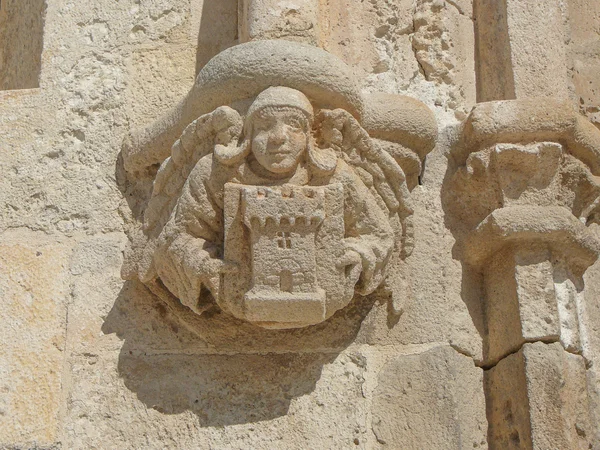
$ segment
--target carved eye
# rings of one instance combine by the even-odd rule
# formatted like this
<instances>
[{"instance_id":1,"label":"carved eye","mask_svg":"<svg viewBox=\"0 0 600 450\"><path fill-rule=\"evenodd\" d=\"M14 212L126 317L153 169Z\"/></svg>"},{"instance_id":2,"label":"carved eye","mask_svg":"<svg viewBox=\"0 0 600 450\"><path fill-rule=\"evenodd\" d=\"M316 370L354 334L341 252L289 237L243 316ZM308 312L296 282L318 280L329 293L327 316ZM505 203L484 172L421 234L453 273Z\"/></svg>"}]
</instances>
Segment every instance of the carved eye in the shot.
<instances>
[{"instance_id":1,"label":"carved eye","mask_svg":"<svg viewBox=\"0 0 600 450\"><path fill-rule=\"evenodd\" d=\"M272 128L275 124L275 120L268 118L264 117L266 118L260 118L256 119L253 125L255 130L259 132L262 131L267 131Z\"/></svg>"},{"instance_id":2,"label":"carved eye","mask_svg":"<svg viewBox=\"0 0 600 450\"><path fill-rule=\"evenodd\" d=\"M295 130L301 130L302 128L302 124L301 120L295 117L291 117L287 119L287 125Z\"/></svg>"}]
</instances>

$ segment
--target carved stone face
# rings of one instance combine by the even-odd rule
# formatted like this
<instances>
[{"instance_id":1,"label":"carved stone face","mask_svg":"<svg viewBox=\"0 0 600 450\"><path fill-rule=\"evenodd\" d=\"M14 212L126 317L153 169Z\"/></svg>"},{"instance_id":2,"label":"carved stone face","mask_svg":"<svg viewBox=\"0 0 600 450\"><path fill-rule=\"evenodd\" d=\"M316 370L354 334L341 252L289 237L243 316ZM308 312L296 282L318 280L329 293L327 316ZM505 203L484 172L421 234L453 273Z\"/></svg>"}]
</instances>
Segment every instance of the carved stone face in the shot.
<instances>
[{"instance_id":1,"label":"carved stone face","mask_svg":"<svg viewBox=\"0 0 600 450\"><path fill-rule=\"evenodd\" d=\"M291 108L265 108L254 116L253 121L252 153L261 166L272 173L285 174L294 172L307 146L307 121L301 112Z\"/></svg>"}]
</instances>

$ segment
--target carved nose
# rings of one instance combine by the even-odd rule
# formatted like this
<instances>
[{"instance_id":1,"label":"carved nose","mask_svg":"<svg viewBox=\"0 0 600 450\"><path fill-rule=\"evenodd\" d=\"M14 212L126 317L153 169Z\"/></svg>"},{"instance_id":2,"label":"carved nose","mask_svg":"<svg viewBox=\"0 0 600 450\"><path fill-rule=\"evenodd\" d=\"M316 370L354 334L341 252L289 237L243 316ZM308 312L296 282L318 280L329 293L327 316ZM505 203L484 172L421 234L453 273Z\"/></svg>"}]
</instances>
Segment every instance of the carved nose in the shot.
<instances>
[{"instance_id":1,"label":"carved nose","mask_svg":"<svg viewBox=\"0 0 600 450\"><path fill-rule=\"evenodd\" d=\"M286 134L283 126L279 125L273 129L273 130L270 137L270 140L272 144L279 144L277 145L283 144L286 140Z\"/></svg>"}]
</instances>

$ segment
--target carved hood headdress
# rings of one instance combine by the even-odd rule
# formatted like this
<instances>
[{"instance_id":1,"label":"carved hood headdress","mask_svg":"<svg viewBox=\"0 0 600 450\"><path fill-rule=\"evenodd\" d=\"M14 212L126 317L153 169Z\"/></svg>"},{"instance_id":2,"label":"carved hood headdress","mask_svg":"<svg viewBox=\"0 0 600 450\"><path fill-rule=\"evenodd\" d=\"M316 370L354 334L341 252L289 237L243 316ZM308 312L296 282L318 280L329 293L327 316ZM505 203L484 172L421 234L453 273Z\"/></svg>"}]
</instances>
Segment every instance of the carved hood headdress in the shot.
<instances>
[{"instance_id":1,"label":"carved hood headdress","mask_svg":"<svg viewBox=\"0 0 600 450\"><path fill-rule=\"evenodd\" d=\"M301 92L295 89L281 86L271 87L265 90L258 95L250 107L246 116L246 123L250 123L253 116L257 113L267 108L279 109L284 108L290 108L298 110L305 116L309 124L312 124L314 117L314 110L308 98Z\"/></svg>"}]
</instances>

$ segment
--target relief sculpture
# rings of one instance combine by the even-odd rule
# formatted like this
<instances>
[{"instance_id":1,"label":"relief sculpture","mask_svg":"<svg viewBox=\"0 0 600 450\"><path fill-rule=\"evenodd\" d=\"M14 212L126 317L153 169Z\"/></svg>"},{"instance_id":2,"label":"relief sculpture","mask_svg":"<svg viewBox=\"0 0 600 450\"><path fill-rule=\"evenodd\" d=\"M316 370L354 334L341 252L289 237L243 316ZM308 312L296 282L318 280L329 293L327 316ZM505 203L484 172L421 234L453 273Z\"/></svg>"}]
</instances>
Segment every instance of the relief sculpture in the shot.
<instances>
[{"instance_id":1,"label":"relief sculpture","mask_svg":"<svg viewBox=\"0 0 600 450\"><path fill-rule=\"evenodd\" d=\"M410 192L417 186L425 158L437 142L437 123L431 110L419 100L399 95L363 91L351 68L333 54L315 47L289 41L261 40L237 45L218 54L202 69L187 96L155 123L130 135L122 145L123 166L130 178L145 186L152 179L152 192L143 203L122 270L124 279L139 280L174 309L184 322L191 325L199 315L223 312L220 318L234 317L266 329L293 329L319 324L348 305L356 297L376 292L389 302L388 314L396 321L411 293L407 261L414 244Z\"/></svg>"},{"instance_id":2,"label":"relief sculpture","mask_svg":"<svg viewBox=\"0 0 600 450\"><path fill-rule=\"evenodd\" d=\"M411 210L407 202L408 192L403 171L392 155L377 146L353 116L342 109L322 109L317 112L305 94L289 87L270 87L260 93L251 104L244 119L231 107L220 107L190 124L173 147L172 154L159 169L145 217L144 229L148 238L136 249L146 267L145 281L157 280L186 306L199 315L214 301L226 312L266 328L295 328L322 322L351 301L355 293L370 294L383 283L391 260L399 257L402 239Z\"/></svg>"}]
</instances>

